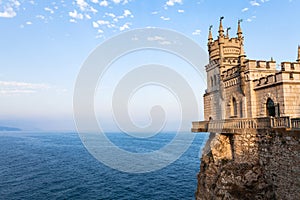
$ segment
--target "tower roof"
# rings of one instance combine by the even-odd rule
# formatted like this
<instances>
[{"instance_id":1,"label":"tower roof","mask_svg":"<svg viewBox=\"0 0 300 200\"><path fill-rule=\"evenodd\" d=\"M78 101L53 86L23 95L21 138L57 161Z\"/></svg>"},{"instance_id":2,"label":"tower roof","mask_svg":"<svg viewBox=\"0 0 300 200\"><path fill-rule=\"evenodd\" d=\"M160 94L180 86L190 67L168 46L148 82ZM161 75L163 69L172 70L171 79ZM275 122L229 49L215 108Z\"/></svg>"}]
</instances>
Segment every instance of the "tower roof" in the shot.
<instances>
[{"instance_id":1,"label":"tower roof","mask_svg":"<svg viewBox=\"0 0 300 200\"><path fill-rule=\"evenodd\" d=\"M231 30L231 27L227 27L226 32L226 37L229 38L229 30Z\"/></svg>"},{"instance_id":2,"label":"tower roof","mask_svg":"<svg viewBox=\"0 0 300 200\"><path fill-rule=\"evenodd\" d=\"M237 33L238 37L242 37L242 31L240 23L244 20L240 19L238 21L238 26Z\"/></svg>"},{"instance_id":3,"label":"tower roof","mask_svg":"<svg viewBox=\"0 0 300 200\"><path fill-rule=\"evenodd\" d=\"M221 18L220 16L220 22L219 29L218 33L219 31L219 36L223 36L224 35L224 31L222 23L223 18L224 19L223 15Z\"/></svg>"},{"instance_id":4,"label":"tower roof","mask_svg":"<svg viewBox=\"0 0 300 200\"><path fill-rule=\"evenodd\" d=\"M208 40L211 41L213 40L212 33L211 28L212 30L212 27L214 26L210 25L209 30Z\"/></svg>"}]
</instances>

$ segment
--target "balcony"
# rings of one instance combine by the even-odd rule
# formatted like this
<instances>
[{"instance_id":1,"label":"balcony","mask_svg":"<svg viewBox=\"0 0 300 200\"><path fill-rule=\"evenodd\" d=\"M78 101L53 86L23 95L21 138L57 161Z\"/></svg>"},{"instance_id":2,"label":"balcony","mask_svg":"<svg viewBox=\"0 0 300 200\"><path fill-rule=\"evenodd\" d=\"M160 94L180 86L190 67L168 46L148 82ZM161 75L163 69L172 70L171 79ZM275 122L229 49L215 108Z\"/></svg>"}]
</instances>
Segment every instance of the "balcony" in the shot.
<instances>
[{"instance_id":1,"label":"balcony","mask_svg":"<svg viewBox=\"0 0 300 200\"><path fill-rule=\"evenodd\" d=\"M300 130L300 118L291 119L287 116L288 117L275 117L253 118L255 119L249 118L235 119L215 120L209 121L193 122L192 132L209 132L224 133L231 134L240 133L245 129L267 129L265 128L279 129Z\"/></svg>"}]
</instances>

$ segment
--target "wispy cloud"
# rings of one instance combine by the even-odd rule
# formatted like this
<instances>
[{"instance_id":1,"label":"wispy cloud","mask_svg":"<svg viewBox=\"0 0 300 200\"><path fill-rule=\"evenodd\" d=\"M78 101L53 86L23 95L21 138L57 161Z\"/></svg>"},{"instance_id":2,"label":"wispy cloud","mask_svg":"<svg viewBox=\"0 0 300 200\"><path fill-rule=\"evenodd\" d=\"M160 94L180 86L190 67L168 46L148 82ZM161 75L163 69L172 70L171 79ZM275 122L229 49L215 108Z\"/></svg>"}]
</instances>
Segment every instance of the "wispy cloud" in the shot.
<instances>
[{"instance_id":1,"label":"wispy cloud","mask_svg":"<svg viewBox=\"0 0 300 200\"><path fill-rule=\"evenodd\" d=\"M105 7L107 7L109 5L108 1L104 0L102 1L101 1L99 5Z\"/></svg>"},{"instance_id":2,"label":"wispy cloud","mask_svg":"<svg viewBox=\"0 0 300 200\"><path fill-rule=\"evenodd\" d=\"M169 0L164 4L167 6L174 6L176 4L182 4L182 0Z\"/></svg>"},{"instance_id":3,"label":"wispy cloud","mask_svg":"<svg viewBox=\"0 0 300 200\"><path fill-rule=\"evenodd\" d=\"M127 4L130 0L111 0L116 4L123 4L123 5Z\"/></svg>"},{"instance_id":4,"label":"wispy cloud","mask_svg":"<svg viewBox=\"0 0 300 200\"><path fill-rule=\"evenodd\" d=\"M0 81L0 94L5 95L11 95L22 94L26 94L35 93L42 90L50 89L51 88L48 84L38 83L40 84L34 83L19 82L13 81Z\"/></svg>"},{"instance_id":5,"label":"wispy cloud","mask_svg":"<svg viewBox=\"0 0 300 200\"><path fill-rule=\"evenodd\" d=\"M127 16L133 17L133 16L130 10L124 10L123 16L125 17L129 17Z\"/></svg>"},{"instance_id":6,"label":"wispy cloud","mask_svg":"<svg viewBox=\"0 0 300 200\"><path fill-rule=\"evenodd\" d=\"M89 4L84 0L76 0L76 3L80 9L80 10L84 11L88 8Z\"/></svg>"},{"instance_id":7,"label":"wispy cloud","mask_svg":"<svg viewBox=\"0 0 300 200\"><path fill-rule=\"evenodd\" d=\"M96 22L92 22L92 26L95 28L98 28L99 26L100 25Z\"/></svg>"},{"instance_id":8,"label":"wispy cloud","mask_svg":"<svg viewBox=\"0 0 300 200\"><path fill-rule=\"evenodd\" d=\"M201 30L198 29L196 30L191 34L194 35L200 35L201 34Z\"/></svg>"},{"instance_id":9,"label":"wispy cloud","mask_svg":"<svg viewBox=\"0 0 300 200\"><path fill-rule=\"evenodd\" d=\"M77 10L72 11L74 12L69 12L69 16L76 19L83 19L84 15L83 17L83 14L77 12Z\"/></svg>"},{"instance_id":10,"label":"wispy cloud","mask_svg":"<svg viewBox=\"0 0 300 200\"><path fill-rule=\"evenodd\" d=\"M252 17L247 19L246 21L248 22L252 22L254 18L255 20L256 16L252 16Z\"/></svg>"},{"instance_id":11,"label":"wispy cloud","mask_svg":"<svg viewBox=\"0 0 300 200\"><path fill-rule=\"evenodd\" d=\"M161 16L160 18L165 21L169 21L171 19L168 17Z\"/></svg>"},{"instance_id":12,"label":"wispy cloud","mask_svg":"<svg viewBox=\"0 0 300 200\"><path fill-rule=\"evenodd\" d=\"M0 1L0 17L7 18L12 18L16 16L17 14L15 10L18 10L21 4L20 3L18 0L9 0L5 1Z\"/></svg>"},{"instance_id":13,"label":"wispy cloud","mask_svg":"<svg viewBox=\"0 0 300 200\"><path fill-rule=\"evenodd\" d=\"M131 23L127 22L125 24L119 27L119 30L122 31L127 30L125 29L130 29L130 27Z\"/></svg>"},{"instance_id":14,"label":"wispy cloud","mask_svg":"<svg viewBox=\"0 0 300 200\"><path fill-rule=\"evenodd\" d=\"M250 4L253 6L260 6L260 4L255 0L251 1L250 0Z\"/></svg>"},{"instance_id":15,"label":"wispy cloud","mask_svg":"<svg viewBox=\"0 0 300 200\"><path fill-rule=\"evenodd\" d=\"M54 10L50 9L52 8L46 7L45 6L44 10L50 12L52 14L54 14Z\"/></svg>"},{"instance_id":16,"label":"wispy cloud","mask_svg":"<svg viewBox=\"0 0 300 200\"><path fill-rule=\"evenodd\" d=\"M185 11L181 9L180 10L179 8L178 13L184 13Z\"/></svg>"},{"instance_id":17,"label":"wispy cloud","mask_svg":"<svg viewBox=\"0 0 300 200\"><path fill-rule=\"evenodd\" d=\"M159 44L164 45L168 45L172 44L172 42L163 37L159 36L155 36L151 37L148 37L147 40L150 41L157 41Z\"/></svg>"},{"instance_id":18,"label":"wispy cloud","mask_svg":"<svg viewBox=\"0 0 300 200\"><path fill-rule=\"evenodd\" d=\"M249 8L247 7L245 8L244 9L243 7L242 12L245 12L249 10Z\"/></svg>"}]
</instances>

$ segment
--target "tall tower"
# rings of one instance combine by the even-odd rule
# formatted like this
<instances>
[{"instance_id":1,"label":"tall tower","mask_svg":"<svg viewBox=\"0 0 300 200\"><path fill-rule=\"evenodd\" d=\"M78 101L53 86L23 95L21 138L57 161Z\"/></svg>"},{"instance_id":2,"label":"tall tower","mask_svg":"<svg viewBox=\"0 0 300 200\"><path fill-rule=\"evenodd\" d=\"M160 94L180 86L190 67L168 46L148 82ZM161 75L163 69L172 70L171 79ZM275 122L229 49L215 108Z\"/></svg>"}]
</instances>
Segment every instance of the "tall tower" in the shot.
<instances>
[{"instance_id":1,"label":"tall tower","mask_svg":"<svg viewBox=\"0 0 300 200\"><path fill-rule=\"evenodd\" d=\"M244 41L243 33L241 27L241 20L238 21L237 33L237 37L230 38L228 33L229 29L228 28L225 36L224 32L223 23L224 17L221 17L219 22L218 35L217 39L213 40L212 27L211 25L209 29L208 40L209 63L206 67L207 77L207 88L206 92L204 96L204 115L206 120L209 120L209 118L216 120L225 118L225 90L224 81L226 71L234 67L238 67L238 73L242 74L240 83L242 93L245 89L244 76L243 71L245 67L245 62Z\"/></svg>"},{"instance_id":2,"label":"tall tower","mask_svg":"<svg viewBox=\"0 0 300 200\"><path fill-rule=\"evenodd\" d=\"M224 17L220 17L220 21L218 33L218 37L215 41L212 36L211 28L211 26L209 30L208 45L209 58L210 62L214 61L219 63L220 72L221 76L223 72L232 67L238 65L236 64L244 62L246 56L244 50L244 40L243 33L241 28L241 24L242 20L238 21L237 33L237 37L231 38L226 35L227 36L224 35L223 22Z\"/></svg>"}]
</instances>

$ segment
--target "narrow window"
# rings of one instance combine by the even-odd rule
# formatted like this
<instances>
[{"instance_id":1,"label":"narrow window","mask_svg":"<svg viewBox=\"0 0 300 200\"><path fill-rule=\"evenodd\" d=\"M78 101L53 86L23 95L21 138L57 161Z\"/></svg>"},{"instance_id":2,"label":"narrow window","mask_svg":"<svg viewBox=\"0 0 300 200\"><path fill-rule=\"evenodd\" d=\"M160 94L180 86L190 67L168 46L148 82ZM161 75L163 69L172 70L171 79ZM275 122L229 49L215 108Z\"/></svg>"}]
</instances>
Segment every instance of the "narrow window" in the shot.
<instances>
[{"instance_id":1,"label":"narrow window","mask_svg":"<svg viewBox=\"0 0 300 200\"><path fill-rule=\"evenodd\" d=\"M232 108L231 113L232 111L232 116L237 116L237 102L235 98L233 96L232 101Z\"/></svg>"}]
</instances>

